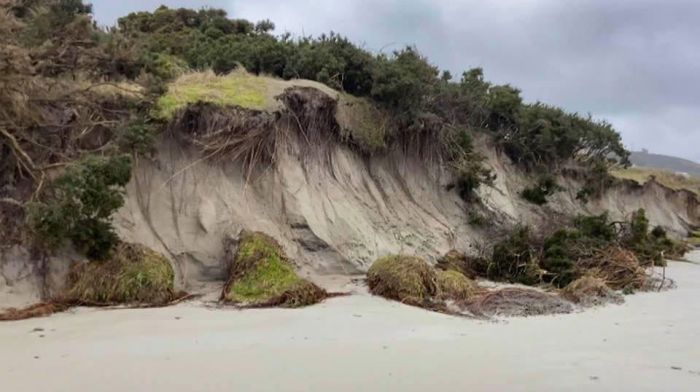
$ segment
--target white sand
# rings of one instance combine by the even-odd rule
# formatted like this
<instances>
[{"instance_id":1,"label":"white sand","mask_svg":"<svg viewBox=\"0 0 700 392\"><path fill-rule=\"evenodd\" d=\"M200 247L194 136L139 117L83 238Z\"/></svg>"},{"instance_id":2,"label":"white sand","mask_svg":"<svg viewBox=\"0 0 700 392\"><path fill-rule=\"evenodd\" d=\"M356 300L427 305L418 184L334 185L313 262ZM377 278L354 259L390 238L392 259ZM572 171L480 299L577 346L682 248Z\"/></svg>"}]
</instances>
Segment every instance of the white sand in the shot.
<instances>
[{"instance_id":1,"label":"white sand","mask_svg":"<svg viewBox=\"0 0 700 392\"><path fill-rule=\"evenodd\" d=\"M103 310L83 309L46 318L0 324L0 391L206 391L215 390L238 391L424 391L531 390L700 391L700 265L674 262L667 273L679 283L679 288L669 292L641 294L628 297L626 305L605 307L570 315L515 319L496 323L457 318L429 312L363 295L332 299L320 305L299 310L253 310L209 309L189 304L160 309L132 310Z\"/></svg>"}]
</instances>

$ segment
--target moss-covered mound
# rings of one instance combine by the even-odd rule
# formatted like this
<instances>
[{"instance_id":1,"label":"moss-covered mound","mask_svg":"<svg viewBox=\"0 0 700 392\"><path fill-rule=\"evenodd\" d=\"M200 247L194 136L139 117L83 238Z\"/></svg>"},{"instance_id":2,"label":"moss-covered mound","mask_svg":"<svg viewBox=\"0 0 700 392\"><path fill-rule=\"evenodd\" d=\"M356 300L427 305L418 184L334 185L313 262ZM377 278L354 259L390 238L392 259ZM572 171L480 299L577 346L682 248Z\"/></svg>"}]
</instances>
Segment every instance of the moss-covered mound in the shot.
<instances>
[{"instance_id":1,"label":"moss-covered mound","mask_svg":"<svg viewBox=\"0 0 700 392\"><path fill-rule=\"evenodd\" d=\"M91 305L138 304L160 305L168 303L175 299L174 286L174 271L169 261L161 254L141 245L125 243L120 243L113 249L105 260L77 264L72 267L68 277L68 288L65 295L67 302Z\"/></svg>"},{"instance_id":2,"label":"moss-covered mound","mask_svg":"<svg viewBox=\"0 0 700 392\"><path fill-rule=\"evenodd\" d=\"M594 306L603 305L609 303L620 303L624 302L622 295L609 288L602 279L590 276L585 276L574 281L568 285L562 290L561 294L565 299L584 306Z\"/></svg>"},{"instance_id":3,"label":"moss-covered mound","mask_svg":"<svg viewBox=\"0 0 700 392\"><path fill-rule=\"evenodd\" d=\"M467 300L475 295L479 291L476 283L458 271L451 270L445 271L439 269L436 273L437 283L439 290L439 295L441 299L448 300L462 301Z\"/></svg>"},{"instance_id":4,"label":"moss-covered mound","mask_svg":"<svg viewBox=\"0 0 700 392\"><path fill-rule=\"evenodd\" d=\"M244 231L240 236L239 245L231 264L229 281L225 286L222 295L224 301L244 306L259 307L270 306L297 307L309 305L320 302L327 296L326 292L314 284L298 276L292 264L287 258L280 245L272 238L264 233Z\"/></svg>"},{"instance_id":5,"label":"moss-covered mound","mask_svg":"<svg viewBox=\"0 0 700 392\"><path fill-rule=\"evenodd\" d=\"M412 305L422 306L429 301L439 293L436 271L425 261L421 258L401 255L391 255L376 260L368 271L368 283L371 293Z\"/></svg>"}]
</instances>

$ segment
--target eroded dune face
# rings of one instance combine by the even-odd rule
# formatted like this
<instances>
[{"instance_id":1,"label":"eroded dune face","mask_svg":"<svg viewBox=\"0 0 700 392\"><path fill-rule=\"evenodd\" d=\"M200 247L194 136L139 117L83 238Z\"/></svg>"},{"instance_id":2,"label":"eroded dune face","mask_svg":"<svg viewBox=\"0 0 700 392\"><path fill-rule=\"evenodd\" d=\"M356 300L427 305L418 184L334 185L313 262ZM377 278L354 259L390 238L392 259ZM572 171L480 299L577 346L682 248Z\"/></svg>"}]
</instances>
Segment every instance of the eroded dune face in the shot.
<instances>
[{"instance_id":1,"label":"eroded dune face","mask_svg":"<svg viewBox=\"0 0 700 392\"><path fill-rule=\"evenodd\" d=\"M575 191L557 193L546 208L533 207L517 195L525 182L522 174L494 152L487 155L497 177L494 187L480 189L484 207L475 207L464 203L454 191L448 190L449 175L438 163L427 164L397 151L381 157L366 158L339 144L332 145L321 159L300 153L297 140L277 150L276 162L247 173L240 164L225 161L203 162L197 153L172 143L163 142L158 162L140 162L128 191L128 201L115 220L123 237L130 241L142 242L169 255L175 264L179 283L186 288L193 288L202 282L224 279L227 266L222 262L223 242L225 238L235 238L241 229L259 230L274 236L298 263L302 271L311 274L352 274L366 271L373 260L386 254L401 253L421 256L431 262L452 248L472 253L490 242L497 231L519 222L541 227L562 216L610 211L613 219L622 219L639 208L644 208L653 224L661 224L680 235L686 232L688 223L697 222L698 207L693 195L666 189L655 183L640 186L624 183L608 191L601 199L584 206L575 199ZM477 227L469 223L472 208L487 218L486 223Z\"/></svg>"},{"instance_id":2,"label":"eroded dune face","mask_svg":"<svg viewBox=\"0 0 700 392\"><path fill-rule=\"evenodd\" d=\"M644 208L652 224L661 225L679 236L687 233L688 226L699 222L698 201L693 193L668 189L652 181L643 186L624 182L608 190L601 198L584 205L576 199L577 180L562 177L557 180L566 190L556 193L544 207L537 207L523 200L518 193L530 183L525 174L485 141L479 141L478 147L496 176L493 186L482 186L478 192L482 203L465 203L451 187L451 176L438 159L425 159L399 149L371 155L361 153L339 140L342 127L328 118L329 99L304 103L302 94L289 105L296 105L294 121L299 121L314 132L301 134L279 124L293 120L281 112L250 112L232 109L227 112L258 117L238 119L230 127L256 127L264 142L239 154L227 154L215 149L205 150L170 131L161 138L154 158L137 160L127 192L126 203L114 218L118 233L124 240L143 244L163 253L174 263L177 288L195 292L208 283L224 281L228 267L224 261L224 243L236 238L242 229L266 232L277 240L303 273L310 275L339 274L347 275L365 272L377 257L398 253L420 256L431 262L452 248L472 254L487 247L501 231L520 223L544 229L570 215L609 212L614 220L623 219L639 208ZM3 252L0 273L0 294L4 298L38 298L39 294L59 290L70 255L60 255L41 266L23 249L17 247ZM219 137L215 134L201 136L197 127L227 120L215 112L218 117L181 117L180 131L190 138ZM483 218L480 225L470 223L475 213ZM333 132L325 132L323 127L331 127Z\"/></svg>"}]
</instances>

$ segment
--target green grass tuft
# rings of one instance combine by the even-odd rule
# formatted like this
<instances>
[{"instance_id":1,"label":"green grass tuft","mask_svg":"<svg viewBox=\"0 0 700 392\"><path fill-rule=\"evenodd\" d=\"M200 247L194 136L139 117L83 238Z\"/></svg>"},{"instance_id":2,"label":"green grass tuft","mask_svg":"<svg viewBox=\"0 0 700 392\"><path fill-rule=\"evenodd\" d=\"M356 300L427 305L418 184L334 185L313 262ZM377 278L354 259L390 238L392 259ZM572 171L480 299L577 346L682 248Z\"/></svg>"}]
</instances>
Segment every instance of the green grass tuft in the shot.
<instances>
[{"instance_id":1,"label":"green grass tuft","mask_svg":"<svg viewBox=\"0 0 700 392\"><path fill-rule=\"evenodd\" d=\"M184 75L168 85L167 93L160 97L157 103L156 117L163 119L170 119L180 109L190 104L198 102L208 102L223 106L228 105L234 105L249 109L263 110L269 106L268 91L268 79L251 75L243 71L236 71L227 75L217 76L211 72L205 73L196 73Z\"/></svg>"},{"instance_id":2,"label":"green grass tuft","mask_svg":"<svg viewBox=\"0 0 700 392\"><path fill-rule=\"evenodd\" d=\"M318 302L325 297L326 293L310 282L298 276L293 266L287 259L283 251L274 239L262 233L254 232L243 232L241 236L239 248L233 261L231 273L231 279L224 291L224 301L250 306L272 306L277 305L289 307L303 306Z\"/></svg>"},{"instance_id":3,"label":"green grass tuft","mask_svg":"<svg viewBox=\"0 0 700 392\"><path fill-rule=\"evenodd\" d=\"M69 301L90 304L131 304L135 303L156 304L164 304L174 299L174 272L170 263L164 256L143 246L135 244L119 243L105 260L78 264L71 268L66 296Z\"/></svg>"},{"instance_id":4,"label":"green grass tuft","mask_svg":"<svg viewBox=\"0 0 700 392\"><path fill-rule=\"evenodd\" d=\"M436 271L423 259L416 257L401 255L391 255L376 260L369 269L367 274L370 291L374 294L412 305L421 306L438 294L437 278Z\"/></svg>"}]
</instances>

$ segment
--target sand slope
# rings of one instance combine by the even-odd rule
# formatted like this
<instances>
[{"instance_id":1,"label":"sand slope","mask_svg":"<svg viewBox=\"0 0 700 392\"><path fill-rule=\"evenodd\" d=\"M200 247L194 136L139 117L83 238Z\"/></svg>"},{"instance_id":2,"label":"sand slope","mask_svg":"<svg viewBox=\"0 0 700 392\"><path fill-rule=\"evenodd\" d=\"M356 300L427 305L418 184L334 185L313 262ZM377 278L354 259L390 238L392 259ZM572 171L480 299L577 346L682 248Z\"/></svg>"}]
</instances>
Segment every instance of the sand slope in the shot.
<instances>
[{"instance_id":1,"label":"sand slope","mask_svg":"<svg viewBox=\"0 0 700 392\"><path fill-rule=\"evenodd\" d=\"M700 379L700 264L673 263L668 272L680 285L676 290L627 296L627 303L563 316L513 319L497 322L463 319L429 312L364 295L332 299L320 305L297 310L250 310L210 309L189 303L170 308L137 310L79 310L46 318L0 324L0 385L7 391L194 391L233 390L246 391L344 391L563 390L698 391Z\"/></svg>"}]
</instances>

